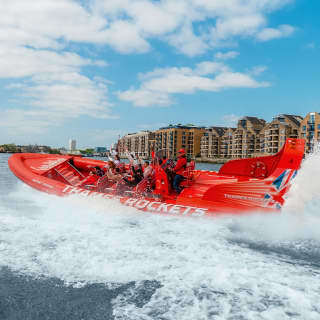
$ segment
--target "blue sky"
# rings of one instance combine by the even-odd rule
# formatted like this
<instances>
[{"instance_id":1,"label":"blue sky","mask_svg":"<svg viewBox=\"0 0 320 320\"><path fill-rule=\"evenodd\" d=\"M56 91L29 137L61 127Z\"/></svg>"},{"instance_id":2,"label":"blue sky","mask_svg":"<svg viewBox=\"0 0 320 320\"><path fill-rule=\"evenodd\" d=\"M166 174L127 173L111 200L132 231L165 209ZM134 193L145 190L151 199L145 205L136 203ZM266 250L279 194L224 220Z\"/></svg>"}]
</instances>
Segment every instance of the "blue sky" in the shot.
<instances>
[{"instance_id":1,"label":"blue sky","mask_svg":"<svg viewBox=\"0 0 320 320\"><path fill-rule=\"evenodd\" d=\"M79 147L94 146L109 146L120 135L145 129L152 130L171 123L191 123L204 126L218 125L225 126L234 126L239 118L246 115L255 116L270 121L274 115L281 113L299 114L303 116L310 111L319 111L320 99L319 85L320 63L319 17L320 3L315 0L109 0L2 0L0 4L1 19L0 30L0 143L67 145L69 138L76 139Z\"/></svg>"}]
</instances>

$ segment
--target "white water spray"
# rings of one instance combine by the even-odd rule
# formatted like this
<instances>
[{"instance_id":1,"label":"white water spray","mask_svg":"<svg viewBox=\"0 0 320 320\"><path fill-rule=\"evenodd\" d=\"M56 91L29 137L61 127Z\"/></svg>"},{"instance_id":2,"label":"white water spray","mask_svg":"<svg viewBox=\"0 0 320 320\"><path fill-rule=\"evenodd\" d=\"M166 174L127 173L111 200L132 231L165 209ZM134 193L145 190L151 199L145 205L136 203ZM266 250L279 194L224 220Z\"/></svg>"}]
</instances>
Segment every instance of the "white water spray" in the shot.
<instances>
[{"instance_id":1,"label":"white water spray","mask_svg":"<svg viewBox=\"0 0 320 320\"><path fill-rule=\"evenodd\" d=\"M301 167L292 183L291 188L287 195L285 203L282 209L281 213L267 214L254 214L246 217L234 218L230 227L237 231L235 235L231 235L231 237L239 239L239 237L255 242L263 241L270 243L277 243L285 241L290 241L311 240L320 241L320 232L319 228L320 222L320 146L317 146L312 153L307 156L303 161Z\"/></svg>"},{"instance_id":2,"label":"white water spray","mask_svg":"<svg viewBox=\"0 0 320 320\"><path fill-rule=\"evenodd\" d=\"M320 210L320 144L316 144L314 150L311 154L307 155L306 159L302 162L302 166L293 182L291 190L289 191L288 198L283 209L285 211L296 212L300 213L309 210L316 213Z\"/></svg>"},{"instance_id":3,"label":"white water spray","mask_svg":"<svg viewBox=\"0 0 320 320\"><path fill-rule=\"evenodd\" d=\"M312 198L302 196L303 209L296 205L285 206L283 214L261 214L237 217L225 217L214 219L186 218L154 215L123 206L116 201L97 199L86 199L75 197L65 199L40 193L19 183L17 190L8 195L9 208L0 202L0 265L22 273L35 276L56 277L71 285L83 285L89 283L104 283L110 286L136 281L137 287L145 280L157 280L161 285L145 306L137 308L132 301L130 292L118 296L113 302L115 319L152 319L152 314L156 313L160 319L187 319L234 318L290 319L293 313L302 319L316 319L320 316L315 310L319 293L317 273L313 266L320 258L320 240L318 226L317 206L320 202L317 184L309 185ZM302 168L295 180L288 201L292 199L301 185L308 184L310 172L320 155L315 154L304 161Z\"/></svg>"}]
</instances>

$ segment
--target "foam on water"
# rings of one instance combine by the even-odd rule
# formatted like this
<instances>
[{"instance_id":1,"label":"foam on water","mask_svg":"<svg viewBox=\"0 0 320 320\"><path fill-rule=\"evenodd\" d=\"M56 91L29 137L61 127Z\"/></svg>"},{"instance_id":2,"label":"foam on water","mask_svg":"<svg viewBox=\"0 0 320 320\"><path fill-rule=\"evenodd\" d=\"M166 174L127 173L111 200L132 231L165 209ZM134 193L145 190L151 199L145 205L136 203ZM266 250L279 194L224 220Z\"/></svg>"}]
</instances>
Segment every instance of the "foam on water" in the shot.
<instances>
[{"instance_id":1,"label":"foam on water","mask_svg":"<svg viewBox=\"0 0 320 320\"><path fill-rule=\"evenodd\" d=\"M104 283L111 288L134 280L137 289L147 280L156 280L161 284L147 303L141 306L134 303L135 290L129 290L117 296L113 302L115 319L227 319L290 319L294 317L302 319L319 319L320 313L318 299L320 291L319 284L320 237L318 229L319 219L317 206L320 202L317 181L309 182L310 177L319 174L313 170L320 157L316 155L307 159L297 177L283 214L263 215L259 214L242 217L225 217L214 219L184 218L146 214L135 209L122 206L116 201L97 199L81 199L76 197L65 199L40 193L20 183L0 204L0 266L6 266L15 271L37 277L56 277L71 285L79 286L89 283ZM313 196L301 195L304 183ZM300 197L297 204L294 197Z\"/></svg>"},{"instance_id":2,"label":"foam on water","mask_svg":"<svg viewBox=\"0 0 320 320\"><path fill-rule=\"evenodd\" d=\"M286 204L285 209L294 212L298 214L302 212L314 214L318 214L316 213L319 212L320 188L320 143L314 149L313 153L309 154L303 162L301 169L296 177L293 185L289 194Z\"/></svg>"}]
</instances>

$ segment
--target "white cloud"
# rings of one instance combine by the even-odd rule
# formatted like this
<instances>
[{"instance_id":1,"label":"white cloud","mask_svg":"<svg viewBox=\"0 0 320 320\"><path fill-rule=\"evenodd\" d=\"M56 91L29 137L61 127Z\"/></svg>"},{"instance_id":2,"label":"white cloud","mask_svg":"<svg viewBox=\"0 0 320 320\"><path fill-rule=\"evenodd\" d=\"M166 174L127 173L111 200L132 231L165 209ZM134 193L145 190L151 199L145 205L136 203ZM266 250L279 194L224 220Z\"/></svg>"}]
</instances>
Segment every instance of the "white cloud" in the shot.
<instances>
[{"instance_id":1,"label":"white cloud","mask_svg":"<svg viewBox=\"0 0 320 320\"><path fill-rule=\"evenodd\" d=\"M85 78L87 84L68 83L68 82L41 83L24 88L23 98L29 98L29 105L39 108L43 108L54 112L63 114L63 118L74 118L83 115L99 118L109 118L110 116L108 107L109 106L106 95L107 89L105 86Z\"/></svg>"},{"instance_id":2,"label":"white cloud","mask_svg":"<svg viewBox=\"0 0 320 320\"><path fill-rule=\"evenodd\" d=\"M141 88L140 90L133 90L135 89L125 91L123 92L119 92L118 95L119 99L123 100L124 101L132 102L134 106L143 107L148 107L153 105L162 106L168 106L172 104L173 102L168 93L164 92L158 92L146 89Z\"/></svg>"},{"instance_id":3,"label":"white cloud","mask_svg":"<svg viewBox=\"0 0 320 320\"><path fill-rule=\"evenodd\" d=\"M248 1L236 0L223 1L215 0L191 0L187 1L175 0L148 1L146 0L121 0L115 1L109 0L103 1L99 0L95 0L93 7L95 12L102 12L105 17L110 23L127 21L146 42L155 37L168 42L180 52L189 56L202 54L213 46L222 46L235 42L235 38L250 37L255 38L267 25L267 15L276 10L291 2L291 0L246 0ZM133 50L138 51L140 41L139 37L134 38L129 41L128 46ZM129 50L123 51L106 39L111 46L122 52L132 52ZM144 43L144 51L149 49ZM108 32L108 26L104 29Z\"/></svg>"},{"instance_id":4,"label":"white cloud","mask_svg":"<svg viewBox=\"0 0 320 320\"><path fill-rule=\"evenodd\" d=\"M80 44L87 43L110 47L123 54L144 53L151 50L151 40L155 39L168 43L181 53L190 56L199 55L214 47L227 45L243 37L257 38L262 41L291 35L295 29L290 25L281 25L278 29L268 28L267 18L270 13L286 5L291 0L231 0L227 1L213 0L161 0L157 1L145 0L93 0L87 1L65 0L1 0L0 5L0 78L15 80L3 90L15 90L17 103L28 107L15 117L18 107L8 110L2 103L1 107L9 121L17 126L24 122L26 126L25 130L43 130L54 122L46 120L51 118L57 123L83 115L94 117L111 117L111 104L108 99L108 87L111 83L104 79L90 78L84 75L83 68L89 66L104 67L108 64L104 61L85 58L80 55L68 51ZM140 75L141 87L118 93L121 100L130 101L137 106L146 106L155 105L166 106L174 103L173 95L180 93L192 93L199 90L214 91L235 87L259 87L269 85L264 82L258 82L251 76L255 73L243 73L232 71L227 65L205 60L194 68L171 68L159 69ZM220 53L220 59L232 58L235 53ZM37 122L31 118L37 114Z\"/></svg>"},{"instance_id":5,"label":"white cloud","mask_svg":"<svg viewBox=\"0 0 320 320\"><path fill-rule=\"evenodd\" d=\"M218 59L225 60L232 59L238 56L239 54L239 52L233 51L229 51L224 53L223 52L219 52L215 54L215 58Z\"/></svg>"},{"instance_id":6,"label":"white cloud","mask_svg":"<svg viewBox=\"0 0 320 320\"><path fill-rule=\"evenodd\" d=\"M149 36L156 36L168 33L177 28L181 22L181 14L177 13L177 8L170 7L168 4L166 5L161 2L151 2L146 0L144 1L130 1L127 6L129 12L133 20L137 26L141 31Z\"/></svg>"},{"instance_id":7,"label":"white cloud","mask_svg":"<svg viewBox=\"0 0 320 320\"><path fill-rule=\"evenodd\" d=\"M0 4L0 10L2 13L0 24L1 28L6 27L9 34L7 34L7 41L11 41L11 35L14 34L13 41L21 45L27 45L39 47L51 47L52 44L57 45L60 39L64 39L67 41L75 41L102 42L104 38L102 32L107 23L106 18L92 13L75 1L69 0L60 0L58 1L44 0L22 1L20 0L2 0Z\"/></svg>"},{"instance_id":8,"label":"white cloud","mask_svg":"<svg viewBox=\"0 0 320 320\"><path fill-rule=\"evenodd\" d=\"M59 53L48 50L39 50L28 48L17 46L19 47L11 47L4 44L0 44L0 78L13 78L30 77L35 75L44 74L71 72L80 70L81 67L88 65L93 65L96 63L91 60L85 59L74 53L66 52Z\"/></svg>"},{"instance_id":9,"label":"white cloud","mask_svg":"<svg viewBox=\"0 0 320 320\"><path fill-rule=\"evenodd\" d=\"M295 30L295 28L289 25L280 25L277 29L273 28L265 28L257 34L257 39L261 41L266 41L280 38L287 37L293 34Z\"/></svg>"},{"instance_id":10,"label":"white cloud","mask_svg":"<svg viewBox=\"0 0 320 320\"><path fill-rule=\"evenodd\" d=\"M0 126L1 130L4 130L6 135L10 136L14 138L20 135L29 134L33 135L34 134L40 134L45 132L49 126L52 126L52 123L50 123L50 118L46 116L45 119L38 113L36 117L33 113L26 110L16 109L12 109L8 110L1 110Z\"/></svg>"},{"instance_id":11,"label":"white cloud","mask_svg":"<svg viewBox=\"0 0 320 320\"><path fill-rule=\"evenodd\" d=\"M268 69L267 66L255 66L250 72L251 75L257 76L259 75Z\"/></svg>"},{"instance_id":12,"label":"white cloud","mask_svg":"<svg viewBox=\"0 0 320 320\"><path fill-rule=\"evenodd\" d=\"M223 126L232 127L236 127L237 123L237 122L243 117L238 115L232 114L226 114L228 115L224 115L221 120L222 120L221 122Z\"/></svg>"},{"instance_id":13,"label":"white cloud","mask_svg":"<svg viewBox=\"0 0 320 320\"><path fill-rule=\"evenodd\" d=\"M196 65L196 66L195 70L190 72L200 76L218 73L221 72L225 72L229 71L229 69L225 64L218 62L205 61Z\"/></svg>"},{"instance_id":14,"label":"white cloud","mask_svg":"<svg viewBox=\"0 0 320 320\"><path fill-rule=\"evenodd\" d=\"M228 38L236 36L243 37L254 36L257 30L265 25L266 23L265 17L261 13L256 12L256 13L245 15L238 15L225 17L217 19L216 26L212 30L212 36L213 42L220 41L224 39L228 39Z\"/></svg>"},{"instance_id":15,"label":"white cloud","mask_svg":"<svg viewBox=\"0 0 320 320\"><path fill-rule=\"evenodd\" d=\"M150 47L148 43L141 35L139 30L136 25L135 25L130 22L120 20L113 22L109 29L105 31L105 42L112 46L114 48L121 53L127 53L138 52L140 53L148 51Z\"/></svg>"},{"instance_id":16,"label":"white cloud","mask_svg":"<svg viewBox=\"0 0 320 320\"><path fill-rule=\"evenodd\" d=\"M182 53L191 56L203 53L212 46L223 45L242 37L256 37L263 41L282 36L291 35L293 27L286 25L281 26L277 29L267 28L267 15L287 4L291 0L231 0L227 1L213 0L163 0L159 1L143 0L92 0L84 3L74 0L35 0L31 1L11 0L1 0L0 9L2 13L0 24L0 41L15 46L30 46L34 48L44 48L57 49L65 47L69 42L84 42L110 46L121 53L146 52L151 49L149 40L156 38L167 42Z\"/></svg>"},{"instance_id":17,"label":"white cloud","mask_svg":"<svg viewBox=\"0 0 320 320\"><path fill-rule=\"evenodd\" d=\"M153 106L166 106L174 103L171 96L172 94L190 94L199 91L209 91L216 92L224 89L233 88L255 88L269 86L268 82L258 82L249 74L232 71L229 67L221 63L206 61L198 64L194 69L188 68L171 68L157 69L139 77L142 82L139 89L132 88L126 91L117 93L120 100L130 101L136 106L144 107ZM214 76L209 77L210 74Z\"/></svg>"},{"instance_id":18,"label":"white cloud","mask_svg":"<svg viewBox=\"0 0 320 320\"><path fill-rule=\"evenodd\" d=\"M30 132L38 133L46 131L48 127L62 124L66 120L84 115L91 117L107 118L111 117L110 104L108 100L108 92L105 80L91 79L82 74L82 68L89 66L104 67L108 65L105 61L88 59L77 54L66 50L69 41L77 42L106 43L106 33L104 29L107 25L106 18L93 13L87 8L81 6L78 2L70 0L61 0L57 1L45 0L24 1L16 0L2 0L0 4L1 17L0 24L0 78L15 80L5 87L5 90L14 90L15 100L10 103L17 106L10 110L3 100L0 105L2 117L2 126L17 133ZM18 109L22 105L26 108Z\"/></svg>"},{"instance_id":19,"label":"white cloud","mask_svg":"<svg viewBox=\"0 0 320 320\"><path fill-rule=\"evenodd\" d=\"M81 74L81 67L94 65L105 66L106 62L94 61L90 59L85 59L74 53L66 52L59 53L48 50L39 50L21 47L7 47L0 43L0 78L11 78L15 81L5 87L8 90L15 90L15 105L29 105L29 110L22 110L16 120L12 115L12 112L17 112L17 109L11 112L3 105L6 113L8 122L7 127L13 125L17 126L23 123L25 128L18 128L17 131L26 130L37 130L35 131L45 130L47 126L51 126L63 123L66 119L73 118L83 115L94 117L105 118L111 117L110 106L107 95L108 91L105 81L98 79L91 79ZM38 121L32 120L33 115ZM20 78L25 79L21 82Z\"/></svg>"},{"instance_id":20,"label":"white cloud","mask_svg":"<svg viewBox=\"0 0 320 320\"><path fill-rule=\"evenodd\" d=\"M184 54L189 56L193 56L204 53L209 47L204 40L194 34L191 24L184 24L180 30L173 34L167 37L169 43L173 46L180 52Z\"/></svg>"}]
</instances>

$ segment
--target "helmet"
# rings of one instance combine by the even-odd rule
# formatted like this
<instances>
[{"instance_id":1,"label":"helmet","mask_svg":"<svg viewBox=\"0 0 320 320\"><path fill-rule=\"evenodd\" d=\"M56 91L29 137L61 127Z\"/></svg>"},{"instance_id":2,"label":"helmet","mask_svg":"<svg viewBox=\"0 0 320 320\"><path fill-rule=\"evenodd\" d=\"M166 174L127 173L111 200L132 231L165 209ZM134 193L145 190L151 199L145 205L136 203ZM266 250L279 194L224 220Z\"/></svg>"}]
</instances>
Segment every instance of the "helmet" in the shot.
<instances>
[{"instance_id":1,"label":"helmet","mask_svg":"<svg viewBox=\"0 0 320 320\"><path fill-rule=\"evenodd\" d=\"M185 148L184 150L183 148L179 150L178 153L181 154L185 154Z\"/></svg>"}]
</instances>

